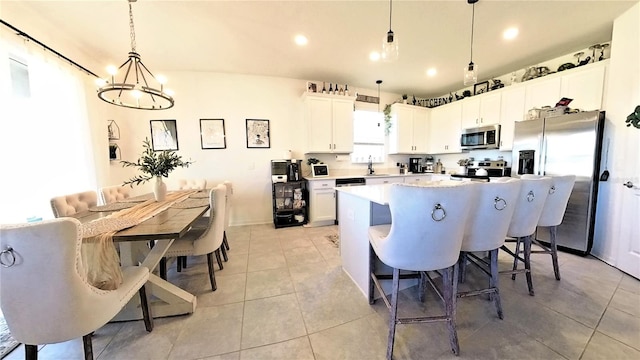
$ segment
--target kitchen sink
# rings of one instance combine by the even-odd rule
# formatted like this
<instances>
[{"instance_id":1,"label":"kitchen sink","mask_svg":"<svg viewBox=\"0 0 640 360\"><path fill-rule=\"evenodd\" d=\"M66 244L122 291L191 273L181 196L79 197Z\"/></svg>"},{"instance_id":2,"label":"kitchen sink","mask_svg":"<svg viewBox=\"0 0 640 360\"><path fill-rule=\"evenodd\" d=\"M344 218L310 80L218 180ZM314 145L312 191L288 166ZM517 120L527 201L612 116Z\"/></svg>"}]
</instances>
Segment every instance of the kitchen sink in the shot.
<instances>
[{"instance_id":1,"label":"kitchen sink","mask_svg":"<svg viewBox=\"0 0 640 360\"><path fill-rule=\"evenodd\" d=\"M387 173L383 174L373 173L375 174L368 174L364 176L390 176L392 175Z\"/></svg>"}]
</instances>

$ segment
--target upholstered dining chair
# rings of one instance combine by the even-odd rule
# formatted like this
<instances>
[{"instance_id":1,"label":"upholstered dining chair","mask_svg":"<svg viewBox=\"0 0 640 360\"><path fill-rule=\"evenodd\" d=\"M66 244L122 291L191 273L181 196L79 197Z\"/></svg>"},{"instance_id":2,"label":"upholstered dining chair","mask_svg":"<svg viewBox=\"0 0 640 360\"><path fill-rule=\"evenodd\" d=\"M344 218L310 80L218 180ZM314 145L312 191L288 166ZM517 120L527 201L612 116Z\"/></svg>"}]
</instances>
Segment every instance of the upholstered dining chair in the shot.
<instances>
[{"instance_id":1,"label":"upholstered dining chair","mask_svg":"<svg viewBox=\"0 0 640 360\"><path fill-rule=\"evenodd\" d=\"M549 246L543 245L535 235L531 242L543 250L532 250L531 254L538 253L550 254L552 258L552 263L556 280L561 280L558 262L557 249L557 227L562 223L564 216L576 179L576 175L565 175L563 176L550 176L552 180L552 184L538 223L538 232L543 230L539 227L548 227L549 233ZM535 175L522 175L523 179L540 177ZM514 265L513 270L517 269L517 256L514 260Z\"/></svg>"},{"instance_id":2,"label":"upholstered dining chair","mask_svg":"<svg viewBox=\"0 0 640 360\"><path fill-rule=\"evenodd\" d=\"M502 245L501 249L514 257L514 265L517 265L517 260L524 261L524 269L519 270L515 268L509 271L500 271L504 273L512 274L512 279L515 280L516 274L524 272L526 277L529 293L532 297L534 293L531 271L531 265L530 261L532 238L544 207L545 202L552 184L551 178L547 177L521 179L521 186L517 201L515 210L507 232L507 242L512 242L515 238L516 246L514 251L510 250L506 245ZM519 249L522 242L524 246L524 250L520 253ZM519 257L522 252L523 258Z\"/></svg>"},{"instance_id":3,"label":"upholstered dining chair","mask_svg":"<svg viewBox=\"0 0 640 360\"><path fill-rule=\"evenodd\" d=\"M206 189L206 185L207 183L206 179L179 179L178 182L178 189L181 190L199 190Z\"/></svg>"},{"instance_id":4,"label":"upholstered dining chair","mask_svg":"<svg viewBox=\"0 0 640 360\"><path fill-rule=\"evenodd\" d=\"M226 191L225 185L219 184L210 191L209 199L211 210L211 214L208 227L204 228L193 228L187 232L184 236L174 241L166 253L164 258L173 257L207 255L207 260L210 280L212 291L217 290L214 271L213 254L215 253L219 267L222 269L222 262L220 258L220 248L222 245L224 230L225 213ZM161 274L166 274L166 261L160 263L160 270Z\"/></svg>"},{"instance_id":5,"label":"upholstered dining chair","mask_svg":"<svg viewBox=\"0 0 640 360\"><path fill-rule=\"evenodd\" d=\"M97 205L97 193L94 191L87 191L83 192L55 197L50 201L54 217L58 218L60 217L69 216L82 211L88 210L89 208Z\"/></svg>"},{"instance_id":6,"label":"upholstered dining chair","mask_svg":"<svg viewBox=\"0 0 640 360\"><path fill-rule=\"evenodd\" d=\"M225 228L223 241L224 247L228 251L230 248L228 242L227 229L228 231L230 220L230 214L232 205L233 197L233 187L232 182L227 180L223 182L227 189L227 196L225 216ZM225 262L227 259L226 252L223 248L223 255L225 258Z\"/></svg>"},{"instance_id":7,"label":"upholstered dining chair","mask_svg":"<svg viewBox=\"0 0 640 360\"><path fill-rule=\"evenodd\" d=\"M35 223L0 226L0 260L3 264L0 268L0 304L11 334L18 341L25 344L26 359L37 359L37 345L62 342L83 337L85 359L93 359L91 333L103 326L117 314L138 291L139 294L146 331L152 331L153 325L145 285L149 277L149 270L145 267L135 266L122 268L123 281L116 290L100 290L87 282L86 267L81 256L82 230L80 222L76 219L66 217Z\"/></svg>"},{"instance_id":8,"label":"upholstered dining chair","mask_svg":"<svg viewBox=\"0 0 640 360\"><path fill-rule=\"evenodd\" d=\"M468 260L490 276L489 287L484 289L459 292L455 295L459 298L485 294L489 294L494 304L499 318L503 318L499 289L498 254L499 248L504 244L506 236L515 208L521 185L519 179L510 178L506 181L481 183L477 187L477 193L474 203L474 209L470 214L466 224L466 228L461 248L460 261L461 274L464 273L466 262ZM488 252L489 259L488 263L482 258L472 252Z\"/></svg>"},{"instance_id":9,"label":"upholstered dining chair","mask_svg":"<svg viewBox=\"0 0 640 360\"><path fill-rule=\"evenodd\" d=\"M389 205L392 224L371 226L369 230L369 239L372 251L372 263L375 264L375 255L384 264L393 268L391 302L387 298L381 285L380 280L388 277L377 273L372 265L370 292L370 302L374 302L372 286L376 287L390 311L387 358L392 359L396 325L406 323L443 321L447 323L451 349L457 356L459 349L455 321L458 259L465 230L465 225L477 184L469 182L458 182L439 185L421 186L402 184L392 184L390 191ZM436 291L444 301L445 315L408 318L398 318L397 313L400 270L419 272L421 276L420 285L420 296L423 297L423 279L427 278ZM443 291L438 290L426 271L442 270Z\"/></svg>"},{"instance_id":10,"label":"upholstered dining chair","mask_svg":"<svg viewBox=\"0 0 640 360\"><path fill-rule=\"evenodd\" d=\"M104 205L116 202L130 197L131 191L131 187L127 186L115 185L117 186L102 187L100 190L101 200Z\"/></svg>"}]
</instances>

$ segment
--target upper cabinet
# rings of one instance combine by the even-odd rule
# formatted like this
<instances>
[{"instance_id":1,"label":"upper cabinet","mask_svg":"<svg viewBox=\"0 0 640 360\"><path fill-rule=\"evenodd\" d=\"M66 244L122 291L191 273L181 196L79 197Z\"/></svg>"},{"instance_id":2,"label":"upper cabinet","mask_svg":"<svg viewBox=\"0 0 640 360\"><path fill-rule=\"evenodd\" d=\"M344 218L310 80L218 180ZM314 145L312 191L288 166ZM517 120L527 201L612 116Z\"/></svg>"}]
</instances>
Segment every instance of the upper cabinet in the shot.
<instances>
[{"instance_id":1,"label":"upper cabinet","mask_svg":"<svg viewBox=\"0 0 640 360\"><path fill-rule=\"evenodd\" d=\"M531 83L525 83L526 91L525 111L535 108L541 108L544 106L549 106L553 107L563 96L574 100L568 105L571 108L579 109L584 111L601 109L603 94L605 74L609 59L595 63L586 65L585 66L546 76L539 79L531 80Z\"/></svg>"},{"instance_id":2,"label":"upper cabinet","mask_svg":"<svg viewBox=\"0 0 640 360\"><path fill-rule=\"evenodd\" d=\"M353 150L353 114L355 97L351 97L321 94L315 94L304 93L303 97L305 106L305 118L307 125L307 153L351 153Z\"/></svg>"},{"instance_id":3,"label":"upper cabinet","mask_svg":"<svg viewBox=\"0 0 640 360\"><path fill-rule=\"evenodd\" d=\"M506 88L502 91L502 96L500 118L501 131L499 149L502 151L512 150L515 122L524 120L525 108L525 86L514 86Z\"/></svg>"},{"instance_id":4,"label":"upper cabinet","mask_svg":"<svg viewBox=\"0 0 640 360\"><path fill-rule=\"evenodd\" d=\"M438 107L431 109L431 117L429 121L429 136L428 134L429 153L433 154L452 153L461 153L460 139L461 133L461 125L462 107L461 102L456 102Z\"/></svg>"},{"instance_id":5,"label":"upper cabinet","mask_svg":"<svg viewBox=\"0 0 640 360\"><path fill-rule=\"evenodd\" d=\"M429 112L427 108L401 104L393 104L391 108L391 125L389 137L389 154L426 154L428 151L427 147L428 139L427 137Z\"/></svg>"},{"instance_id":6,"label":"upper cabinet","mask_svg":"<svg viewBox=\"0 0 640 360\"><path fill-rule=\"evenodd\" d=\"M584 111L597 110L601 109L602 105L603 94L605 73L608 62L602 61L591 66L587 69L562 76L560 96L574 99L568 107L580 109Z\"/></svg>"},{"instance_id":7,"label":"upper cabinet","mask_svg":"<svg viewBox=\"0 0 640 360\"><path fill-rule=\"evenodd\" d=\"M484 95L470 98L462 101L462 116L461 125L463 129L468 128L480 127L490 125L497 124L500 122L501 100L501 96L500 91L496 93L488 93Z\"/></svg>"},{"instance_id":8,"label":"upper cabinet","mask_svg":"<svg viewBox=\"0 0 640 360\"><path fill-rule=\"evenodd\" d=\"M560 93L561 77L557 77L549 76L549 78L545 77L540 79L530 80L535 82L525 85L526 90L525 101L525 111L534 108L541 108L544 106L549 106L553 107L561 98Z\"/></svg>"}]
</instances>

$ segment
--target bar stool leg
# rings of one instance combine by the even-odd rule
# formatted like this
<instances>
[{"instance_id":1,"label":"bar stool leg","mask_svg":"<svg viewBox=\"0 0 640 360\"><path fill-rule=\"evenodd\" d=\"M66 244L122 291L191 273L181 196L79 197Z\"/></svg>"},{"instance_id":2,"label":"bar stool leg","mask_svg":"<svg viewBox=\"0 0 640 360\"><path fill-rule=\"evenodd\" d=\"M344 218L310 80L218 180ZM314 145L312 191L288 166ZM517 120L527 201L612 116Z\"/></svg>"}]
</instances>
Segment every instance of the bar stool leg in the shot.
<instances>
[{"instance_id":1,"label":"bar stool leg","mask_svg":"<svg viewBox=\"0 0 640 360\"><path fill-rule=\"evenodd\" d=\"M459 259L458 261L459 267L459 273L458 280L460 283L464 283L466 279L466 268L467 256L466 252L461 251Z\"/></svg>"},{"instance_id":2,"label":"bar stool leg","mask_svg":"<svg viewBox=\"0 0 640 360\"><path fill-rule=\"evenodd\" d=\"M369 304L372 305L375 303L374 290L375 292L375 285L373 280L373 276L375 276L375 268L376 260L377 256L371 245L369 245L369 253L370 251L369 258L370 259L369 270L370 274L369 279ZM385 294L381 294L382 297Z\"/></svg>"},{"instance_id":3,"label":"bar stool leg","mask_svg":"<svg viewBox=\"0 0 640 360\"><path fill-rule=\"evenodd\" d=\"M534 296L534 291L532 281L531 267L530 260L531 253L532 237L534 235L531 235L523 238L524 246L524 259L526 272L525 273L530 296Z\"/></svg>"},{"instance_id":4,"label":"bar stool leg","mask_svg":"<svg viewBox=\"0 0 640 360\"><path fill-rule=\"evenodd\" d=\"M556 280L560 280L561 279L559 270L557 250L556 236L557 234L557 226L553 226L549 228L550 232L550 247L554 272Z\"/></svg>"},{"instance_id":5,"label":"bar stool leg","mask_svg":"<svg viewBox=\"0 0 640 360\"><path fill-rule=\"evenodd\" d=\"M499 318L503 320L503 314L500 297L499 290L499 282L498 259L498 255L499 249L494 249L489 252L490 262L490 270L491 274L490 283L490 288L495 289L495 293L490 293L490 297L493 302L497 312Z\"/></svg>"},{"instance_id":6,"label":"bar stool leg","mask_svg":"<svg viewBox=\"0 0 640 360\"><path fill-rule=\"evenodd\" d=\"M520 253L521 238L517 236L516 241L516 245L515 250L514 252L516 256L514 258L513 266L512 270L517 270L518 262L518 257L517 257ZM514 280L516 279L516 275L515 273L511 275L512 280Z\"/></svg>"},{"instance_id":7,"label":"bar stool leg","mask_svg":"<svg viewBox=\"0 0 640 360\"><path fill-rule=\"evenodd\" d=\"M387 356L387 360L391 360L393 355L393 349L395 337L395 332L397 321L397 306L398 302L399 280L399 269L393 268L392 293L392 297L390 310L389 329L388 339Z\"/></svg>"},{"instance_id":8,"label":"bar stool leg","mask_svg":"<svg viewBox=\"0 0 640 360\"><path fill-rule=\"evenodd\" d=\"M445 308L447 320L447 326L449 333L450 344L452 351L455 355L459 355L459 346L455 322L456 306L457 279L458 275L458 267L456 263L454 266L446 269L442 272L442 276L444 288L443 295L445 302Z\"/></svg>"}]
</instances>

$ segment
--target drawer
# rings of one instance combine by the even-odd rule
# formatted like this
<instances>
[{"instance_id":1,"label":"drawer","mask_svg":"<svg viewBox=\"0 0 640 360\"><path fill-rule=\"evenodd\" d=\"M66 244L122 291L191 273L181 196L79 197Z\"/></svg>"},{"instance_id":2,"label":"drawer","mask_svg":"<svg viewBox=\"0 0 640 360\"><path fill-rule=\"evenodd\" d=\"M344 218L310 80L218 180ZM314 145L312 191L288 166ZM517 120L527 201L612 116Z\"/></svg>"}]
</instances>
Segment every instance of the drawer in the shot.
<instances>
[{"instance_id":1,"label":"drawer","mask_svg":"<svg viewBox=\"0 0 640 360\"><path fill-rule=\"evenodd\" d=\"M312 181L309 181L309 188L313 190L324 189L333 189L335 186L335 180L316 180Z\"/></svg>"}]
</instances>

